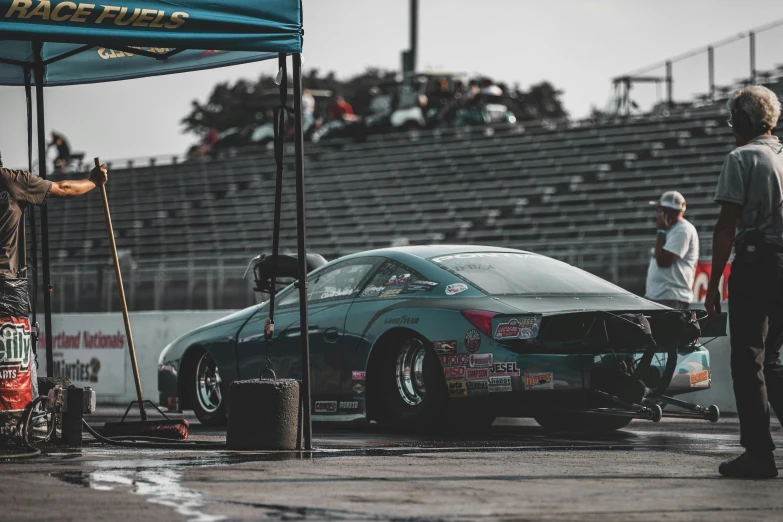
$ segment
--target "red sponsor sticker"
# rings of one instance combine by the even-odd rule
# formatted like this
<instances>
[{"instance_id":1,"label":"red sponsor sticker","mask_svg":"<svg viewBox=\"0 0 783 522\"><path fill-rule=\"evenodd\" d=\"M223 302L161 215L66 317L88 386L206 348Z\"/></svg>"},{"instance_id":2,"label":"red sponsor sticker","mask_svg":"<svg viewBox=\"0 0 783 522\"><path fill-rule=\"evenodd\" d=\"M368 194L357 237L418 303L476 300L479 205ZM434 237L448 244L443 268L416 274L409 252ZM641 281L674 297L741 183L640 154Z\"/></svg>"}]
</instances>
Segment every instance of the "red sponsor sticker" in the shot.
<instances>
[{"instance_id":1,"label":"red sponsor sticker","mask_svg":"<svg viewBox=\"0 0 783 522\"><path fill-rule=\"evenodd\" d=\"M32 401L30 329L28 318L0 317L0 411L7 412L22 411L28 403Z\"/></svg>"},{"instance_id":2,"label":"red sponsor sticker","mask_svg":"<svg viewBox=\"0 0 783 522\"><path fill-rule=\"evenodd\" d=\"M337 401L316 401L315 404L315 413L333 413L337 411Z\"/></svg>"},{"instance_id":3,"label":"red sponsor sticker","mask_svg":"<svg viewBox=\"0 0 783 522\"><path fill-rule=\"evenodd\" d=\"M696 372L690 372L690 383L692 387L706 386L709 381L709 371L707 370Z\"/></svg>"},{"instance_id":4,"label":"red sponsor sticker","mask_svg":"<svg viewBox=\"0 0 783 522\"><path fill-rule=\"evenodd\" d=\"M469 357L469 365L472 367L484 367L488 368L492 366L493 362L493 354L489 353L485 354L471 354Z\"/></svg>"},{"instance_id":5,"label":"red sponsor sticker","mask_svg":"<svg viewBox=\"0 0 783 522\"><path fill-rule=\"evenodd\" d=\"M357 381L362 381L366 379L366 372L364 371L352 371L352 380Z\"/></svg>"},{"instance_id":6,"label":"red sponsor sticker","mask_svg":"<svg viewBox=\"0 0 783 522\"><path fill-rule=\"evenodd\" d=\"M464 379L465 377L467 368L464 366L450 366L444 368L444 374L447 379Z\"/></svg>"},{"instance_id":7,"label":"red sponsor sticker","mask_svg":"<svg viewBox=\"0 0 783 522\"><path fill-rule=\"evenodd\" d=\"M489 368L468 368L466 374L466 379L469 380L480 380L478 379L487 380L489 377Z\"/></svg>"},{"instance_id":8,"label":"red sponsor sticker","mask_svg":"<svg viewBox=\"0 0 783 522\"><path fill-rule=\"evenodd\" d=\"M539 373L537 374L525 374L525 390L542 389L554 389L553 373Z\"/></svg>"}]
</instances>

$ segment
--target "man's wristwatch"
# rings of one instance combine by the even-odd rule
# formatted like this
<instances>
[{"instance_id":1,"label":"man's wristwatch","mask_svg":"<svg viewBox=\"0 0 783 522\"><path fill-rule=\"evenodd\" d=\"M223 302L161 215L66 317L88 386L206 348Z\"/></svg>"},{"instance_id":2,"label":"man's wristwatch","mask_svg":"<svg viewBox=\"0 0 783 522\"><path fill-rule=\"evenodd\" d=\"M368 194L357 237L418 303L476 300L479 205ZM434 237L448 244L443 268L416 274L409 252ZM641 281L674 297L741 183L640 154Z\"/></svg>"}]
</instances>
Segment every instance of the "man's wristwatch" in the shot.
<instances>
[{"instance_id":1,"label":"man's wristwatch","mask_svg":"<svg viewBox=\"0 0 783 522\"><path fill-rule=\"evenodd\" d=\"M664 235L668 232L664 229L658 229L657 232L657 234L664 234Z\"/></svg>"}]
</instances>

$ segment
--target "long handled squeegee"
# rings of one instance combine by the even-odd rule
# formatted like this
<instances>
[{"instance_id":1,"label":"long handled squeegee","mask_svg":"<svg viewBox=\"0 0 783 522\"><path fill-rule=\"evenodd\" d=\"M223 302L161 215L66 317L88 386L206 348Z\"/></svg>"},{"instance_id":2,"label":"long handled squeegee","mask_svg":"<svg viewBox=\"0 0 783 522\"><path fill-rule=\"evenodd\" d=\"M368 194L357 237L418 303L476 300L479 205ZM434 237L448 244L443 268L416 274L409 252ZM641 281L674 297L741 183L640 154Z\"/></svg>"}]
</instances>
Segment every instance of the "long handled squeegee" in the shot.
<instances>
[{"instance_id":1,"label":"long handled squeegee","mask_svg":"<svg viewBox=\"0 0 783 522\"><path fill-rule=\"evenodd\" d=\"M143 396L135 350L122 278L105 185L101 185L101 189L104 212L118 290L125 328L137 397L141 418L140 422L125 421L125 417L133 404L132 401L121 422L106 423L103 430L103 436L151 436L175 439L188 439L188 423L185 419L177 420L148 421ZM95 166L99 168L101 166L99 158L95 158Z\"/></svg>"}]
</instances>

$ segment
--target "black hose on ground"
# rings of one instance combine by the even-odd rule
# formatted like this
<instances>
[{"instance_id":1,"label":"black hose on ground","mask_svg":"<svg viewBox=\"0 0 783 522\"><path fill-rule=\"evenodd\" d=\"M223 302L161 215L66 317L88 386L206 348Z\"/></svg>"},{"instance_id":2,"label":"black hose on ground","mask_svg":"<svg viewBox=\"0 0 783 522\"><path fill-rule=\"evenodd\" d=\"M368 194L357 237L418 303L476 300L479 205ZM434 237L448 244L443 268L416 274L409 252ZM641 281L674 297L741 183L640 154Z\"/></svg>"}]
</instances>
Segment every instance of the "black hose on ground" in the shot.
<instances>
[{"instance_id":1,"label":"black hose on ground","mask_svg":"<svg viewBox=\"0 0 783 522\"><path fill-rule=\"evenodd\" d=\"M46 397L38 397L29 403L24 409L18 425L17 431L24 447L29 450L28 452L15 454L1 455L0 459L6 460L15 459L24 459L37 457L41 455L41 450L33 446L30 437L30 423L36 406L46 400ZM51 439L55 428L55 423L53 418L49 431L45 438L32 441L35 442L46 442Z\"/></svg>"}]
</instances>

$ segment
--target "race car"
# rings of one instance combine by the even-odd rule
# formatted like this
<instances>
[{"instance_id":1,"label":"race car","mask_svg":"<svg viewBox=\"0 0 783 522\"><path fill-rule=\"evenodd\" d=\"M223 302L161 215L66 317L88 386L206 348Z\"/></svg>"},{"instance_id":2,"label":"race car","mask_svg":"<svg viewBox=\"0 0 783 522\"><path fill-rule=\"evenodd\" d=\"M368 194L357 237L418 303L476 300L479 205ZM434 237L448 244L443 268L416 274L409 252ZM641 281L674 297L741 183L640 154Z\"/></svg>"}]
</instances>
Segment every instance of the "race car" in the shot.
<instances>
[{"instance_id":1,"label":"race car","mask_svg":"<svg viewBox=\"0 0 783 522\"><path fill-rule=\"evenodd\" d=\"M594 275L557 260L522 250L479 246L434 245L401 247L360 252L327 263L319 256L308 256L307 287L313 421L369 421L406 426L489 426L497 416L533 417L548 430L617 430L635 418L659 421L664 406L673 405L682 409L671 415L717 420L717 407L704 408L676 399L675 395L710 388L710 352L699 344L699 324L694 312L673 310L630 293ZM218 425L226 423L228 387L232 381L268 377L301 379L299 290L294 283L280 290L270 287L269 268L276 258L278 275L296 278L296 259L286 256L260 256L253 261L257 289L276 293L273 337L268 342L263 331L269 314L269 301L245 309L183 335L165 348L159 358L160 403L176 410L191 409L203 424Z\"/></svg>"}]
</instances>

